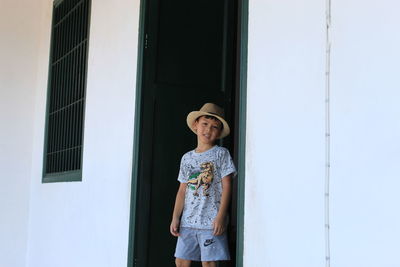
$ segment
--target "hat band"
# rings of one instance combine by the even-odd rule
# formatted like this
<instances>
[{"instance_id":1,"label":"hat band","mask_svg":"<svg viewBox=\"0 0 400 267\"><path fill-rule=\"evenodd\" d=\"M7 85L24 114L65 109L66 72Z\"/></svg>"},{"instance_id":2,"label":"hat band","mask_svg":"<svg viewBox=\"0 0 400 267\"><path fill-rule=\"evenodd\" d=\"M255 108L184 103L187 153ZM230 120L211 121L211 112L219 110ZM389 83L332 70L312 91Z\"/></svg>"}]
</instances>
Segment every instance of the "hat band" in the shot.
<instances>
[{"instance_id":1,"label":"hat band","mask_svg":"<svg viewBox=\"0 0 400 267\"><path fill-rule=\"evenodd\" d=\"M222 117L222 116L216 113L210 112L207 111L207 113L218 116Z\"/></svg>"}]
</instances>

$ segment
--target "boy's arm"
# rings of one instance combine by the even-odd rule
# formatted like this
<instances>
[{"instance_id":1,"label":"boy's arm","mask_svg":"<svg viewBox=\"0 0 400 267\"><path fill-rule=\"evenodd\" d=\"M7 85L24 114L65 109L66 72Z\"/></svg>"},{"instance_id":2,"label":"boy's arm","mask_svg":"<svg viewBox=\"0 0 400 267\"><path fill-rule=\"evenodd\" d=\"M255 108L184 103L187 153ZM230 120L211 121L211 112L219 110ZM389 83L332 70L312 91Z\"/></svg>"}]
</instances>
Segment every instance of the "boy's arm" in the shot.
<instances>
[{"instance_id":1,"label":"boy's arm","mask_svg":"<svg viewBox=\"0 0 400 267\"><path fill-rule=\"evenodd\" d=\"M172 221L170 227L170 231L173 236L179 236L180 217L182 213L184 205L185 195L187 184L185 183L181 183L177 193L172 217Z\"/></svg>"},{"instance_id":2,"label":"boy's arm","mask_svg":"<svg viewBox=\"0 0 400 267\"><path fill-rule=\"evenodd\" d=\"M221 202L219 210L217 215L214 221L213 226L214 230L213 234L216 235L220 235L224 233L225 229L225 221L231 195L231 175L229 175L222 178L222 191Z\"/></svg>"}]
</instances>

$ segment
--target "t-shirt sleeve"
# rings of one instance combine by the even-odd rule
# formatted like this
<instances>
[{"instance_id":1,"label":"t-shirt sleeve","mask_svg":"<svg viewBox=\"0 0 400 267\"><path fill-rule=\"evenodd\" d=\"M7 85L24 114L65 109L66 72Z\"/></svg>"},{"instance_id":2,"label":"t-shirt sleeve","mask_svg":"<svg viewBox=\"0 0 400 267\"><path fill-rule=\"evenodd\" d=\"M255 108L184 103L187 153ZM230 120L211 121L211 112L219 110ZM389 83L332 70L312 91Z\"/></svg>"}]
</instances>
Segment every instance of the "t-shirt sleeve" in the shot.
<instances>
[{"instance_id":1,"label":"t-shirt sleeve","mask_svg":"<svg viewBox=\"0 0 400 267\"><path fill-rule=\"evenodd\" d=\"M185 160L184 159L184 155L181 160L179 174L178 173L178 178L177 180L182 183L186 183L188 179L187 170L185 164L184 165Z\"/></svg>"},{"instance_id":2,"label":"t-shirt sleeve","mask_svg":"<svg viewBox=\"0 0 400 267\"><path fill-rule=\"evenodd\" d=\"M232 177L236 176L236 169L234 165L233 161L228 150L225 150L223 154L222 153L221 164L221 178L222 178L228 175L232 174Z\"/></svg>"}]
</instances>

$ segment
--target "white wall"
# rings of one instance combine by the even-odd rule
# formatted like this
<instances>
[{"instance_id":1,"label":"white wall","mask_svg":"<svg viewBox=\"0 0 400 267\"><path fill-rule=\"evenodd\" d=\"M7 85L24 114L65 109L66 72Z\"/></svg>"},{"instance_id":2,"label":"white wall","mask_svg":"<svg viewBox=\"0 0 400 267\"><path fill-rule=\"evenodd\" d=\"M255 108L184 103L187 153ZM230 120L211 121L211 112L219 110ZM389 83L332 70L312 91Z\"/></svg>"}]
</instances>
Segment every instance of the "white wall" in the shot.
<instances>
[{"instance_id":1,"label":"white wall","mask_svg":"<svg viewBox=\"0 0 400 267\"><path fill-rule=\"evenodd\" d=\"M38 1L20 0L22 1L0 0L0 7L0 121L1 125L0 136L0 266L15 267L25 266L28 234L29 191L31 168L33 137L34 101L36 81L36 77L39 24L40 19L41 7Z\"/></svg>"},{"instance_id":2,"label":"white wall","mask_svg":"<svg viewBox=\"0 0 400 267\"><path fill-rule=\"evenodd\" d=\"M90 34L85 129L84 135L83 182L41 184L43 138L43 126L45 119L45 107L51 14L51 0L46 3L41 35L41 40L35 119L35 140L33 152L33 171L32 175L28 262L28 267L49 267L126 266L127 260L130 202L131 170L132 163L135 83L137 59L137 45L139 14L139 1L118 0L114 1L92 1L91 25Z\"/></svg>"},{"instance_id":3,"label":"white wall","mask_svg":"<svg viewBox=\"0 0 400 267\"><path fill-rule=\"evenodd\" d=\"M325 10L324 1L311 0L297 1L282 0L284 1L261 0L250 1L249 20L247 115L246 182L244 266L277 267L309 267L324 266L324 168L325 158L324 149L325 131L324 120L325 22Z\"/></svg>"},{"instance_id":4,"label":"white wall","mask_svg":"<svg viewBox=\"0 0 400 267\"><path fill-rule=\"evenodd\" d=\"M399 64L400 60L400 17L397 11L400 9L400 2L393 0L373 1L349 0L334 0L332 6L333 23L332 64L332 191L332 265L343 267L391 267L400 266L400 260L398 256L400 235L400 215L399 210L400 196L399 192L400 184L400 72Z\"/></svg>"},{"instance_id":5,"label":"white wall","mask_svg":"<svg viewBox=\"0 0 400 267\"><path fill-rule=\"evenodd\" d=\"M245 243L245 266L288 267L324 266L324 168L325 164L324 143L325 1L261 1L250 1L247 137ZM391 267L400 266L398 257L400 233L400 216L398 212L399 195L397 191L399 187L400 131L399 79L400 45L400 18L397 13L400 4L393 0L376 1L342 0L332 0L331 124L331 267Z\"/></svg>"}]
</instances>

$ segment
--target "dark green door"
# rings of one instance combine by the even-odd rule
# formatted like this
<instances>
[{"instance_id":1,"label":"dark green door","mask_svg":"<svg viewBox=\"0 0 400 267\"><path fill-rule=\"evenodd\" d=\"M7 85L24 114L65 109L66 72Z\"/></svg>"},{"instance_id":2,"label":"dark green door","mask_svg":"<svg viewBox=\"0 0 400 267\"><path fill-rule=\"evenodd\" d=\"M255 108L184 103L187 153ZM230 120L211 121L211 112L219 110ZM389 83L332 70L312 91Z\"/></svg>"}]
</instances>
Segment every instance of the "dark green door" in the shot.
<instances>
[{"instance_id":1,"label":"dark green door","mask_svg":"<svg viewBox=\"0 0 400 267\"><path fill-rule=\"evenodd\" d=\"M198 109L206 102L213 102L225 108L228 121L233 123L234 89L234 11L233 0L206 0L198 1L176 0L147 0L146 5L145 35L146 42L144 50L143 77L141 107L140 150L135 239L135 261L137 266L174 266L174 252L176 239L170 235L169 228L176 192L179 185L177 181L180 159L183 153L196 147L196 138L186 125L186 116L190 111ZM224 145L229 147L232 142L228 139L224 140Z\"/></svg>"}]
</instances>

